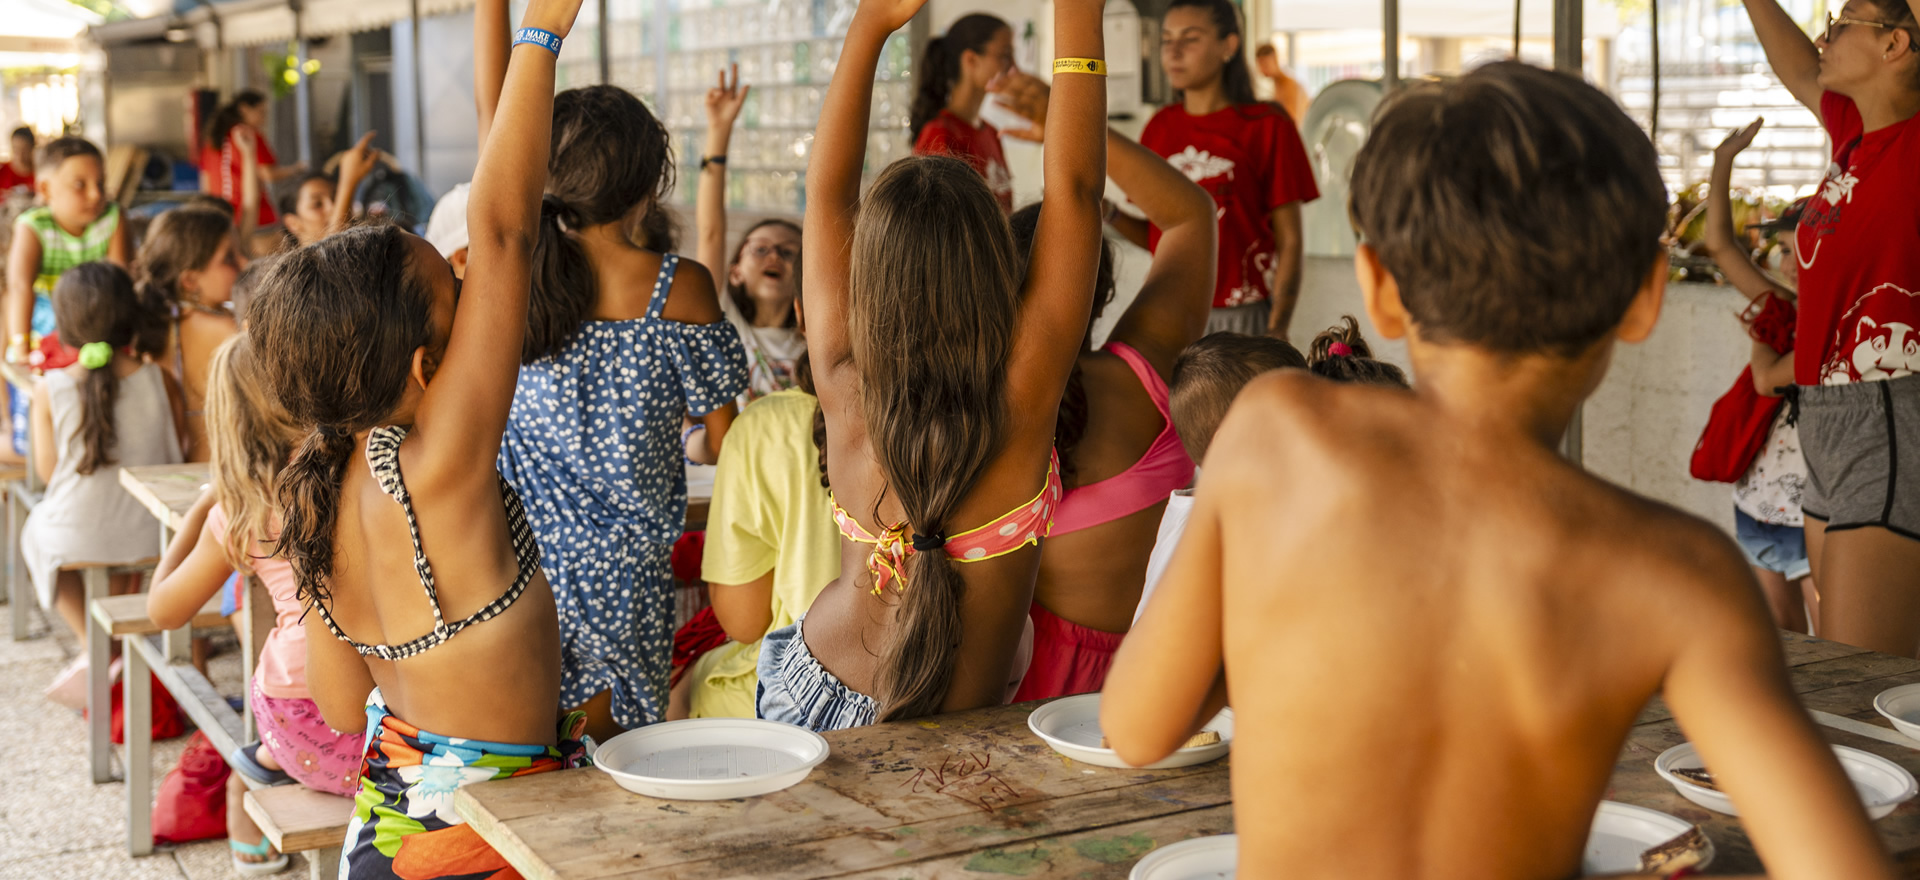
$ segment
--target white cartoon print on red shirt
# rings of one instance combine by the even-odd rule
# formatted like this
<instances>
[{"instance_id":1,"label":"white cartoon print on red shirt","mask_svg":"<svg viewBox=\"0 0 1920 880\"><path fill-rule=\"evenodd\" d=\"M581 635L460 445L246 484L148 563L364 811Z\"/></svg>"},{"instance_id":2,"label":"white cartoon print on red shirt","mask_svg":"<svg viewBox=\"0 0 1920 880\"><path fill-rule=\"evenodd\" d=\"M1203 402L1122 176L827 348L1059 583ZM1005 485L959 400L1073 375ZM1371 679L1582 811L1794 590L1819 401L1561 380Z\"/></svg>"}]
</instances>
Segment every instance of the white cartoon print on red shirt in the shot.
<instances>
[{"instance_id":1,"label":"white cartoon print on red shirt","mask_svg":"<svg viewBox=\"0 0 1920 880\"><path fill-rule=\"evenodd\" d=\"M1821 371L1821 384L1833 385L1898 378L1920 371L1920 329L1911 324L1911 316L1920 313L1920 304L1914 293L1889 283L1881 285L1857 301L1843 316L1837 327L1831 356Z\"/></svg>"}]
</instances>

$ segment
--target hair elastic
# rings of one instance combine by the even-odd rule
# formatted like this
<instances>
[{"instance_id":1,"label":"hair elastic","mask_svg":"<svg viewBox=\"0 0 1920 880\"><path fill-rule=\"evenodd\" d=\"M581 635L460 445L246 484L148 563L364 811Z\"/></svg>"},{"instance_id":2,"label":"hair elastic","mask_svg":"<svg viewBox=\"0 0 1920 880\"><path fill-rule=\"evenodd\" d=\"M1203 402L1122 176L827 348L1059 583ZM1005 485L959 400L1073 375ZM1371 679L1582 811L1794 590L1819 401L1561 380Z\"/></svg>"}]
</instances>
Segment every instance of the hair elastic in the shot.
<instances>
[{"instance_id":1,"label":"hair elastic","mask_svg":"<svg viewBox=\"0 0 1920 880\"><path fill-rule=\"evenodd\" d=\"M948 540L944 534L937 532L930 535L924 535L917 533L912 535L911 545L916 551L929 552L943 548Z\"/></svg>"},{"instance_id":2,"label":"hair elastic","mask_svg":"<svg viewBox=\"0 0 1920 880\"><path fill-rule=\"evenodd\" d=\"M97 341L84 344L79 349L78 363L83 367L89 370L97 370L110 364L113 359L113 348L109 343L102 341Z\"/></svg>"},{"instance_id":3,"label":"hair elastic","mask_svg":"<svg viewBox=\"0 0 1920 880\"><path fill-rule=\"evenodd\" d=\"M1067 73L1082 73L1101 76L1106 76L1108 72L1107 62L1101 59L1085 58L1056 58L1053 63L1053 70L1054 74Z\"/></svg>"},{"instance_id":4,"label":"hair elastic","mask_svg":"<svg viewBox=\"0 0 1920 880\"><path fill-rule=\"evenodd\" d=\"M1352 356L1353 352L1352 348L1346 343L1337 341L1330 343L1328 351L1330 356L1340 357L1341 356Z\"/></svg>"},{"instance_id":5,"label":"hair elastic","mask_svg":"<svg viewBox=\"0 0 1920 880\"><path fill-rule=\"evenodd\" d=\"M530 27L522 27L515 32L512 45L528 44L535 45L550 51L557 57L560 52L563 41L561 37L554 33L543 29Z\"/></svg>"}]
</instances>

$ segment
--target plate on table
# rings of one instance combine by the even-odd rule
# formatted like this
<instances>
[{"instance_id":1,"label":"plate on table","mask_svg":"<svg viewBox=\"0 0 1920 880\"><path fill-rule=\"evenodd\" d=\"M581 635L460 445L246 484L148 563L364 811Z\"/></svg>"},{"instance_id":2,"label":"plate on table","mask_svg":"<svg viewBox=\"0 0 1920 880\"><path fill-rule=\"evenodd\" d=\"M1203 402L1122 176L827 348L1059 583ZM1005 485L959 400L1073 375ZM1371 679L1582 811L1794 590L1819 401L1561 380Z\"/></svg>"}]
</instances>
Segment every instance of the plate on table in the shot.
<instances>
[{"instance_id":1,"label":"plate on table","mask_svg":"<svg viewBox=\"0 0 1920 880\"><path fill-rule=\"evenodd\" d=\"M1129 875L1129 880L1232 880L1235 876L1237 856L1237 835L1226 834L1185 840L1152 851L1135 864Z\"/></svg>"},{"instance_id":2,"label":"plate on table","mask_svg":"<svg viewBox=\"0 0 1920 880\"><path fill-rule=\"evenodd\" d=\"M1054 750L1072 759L1096 766L1123 769L1168 769L1195 765L1219 759L1229 753L1233 732L1233 714L1231 709L1223 709L1201 729L1219 733L1221 742L1178 750L1160 761L1141 768L1135 768L1123 762L1113 750L1102 746L1103 733L1099 725L1100 694L1094 693L1063 698L1048 703L1033 711L1028 718L1028 727Z\"/></svg>"},{"instance_id":3,"label":"plate on table","mask_svg":"<svg viewBox=\"0 0 1920 880\"><path fill-rule=\"evenodd\" d=\"M1920 792L1920 787L1912 774L1894 762L1858 749L1835 745L1833 749L1872 819L1879 819L1889 814L1899 805ZM1704 763L1690 743L1683 743L1667 750L1655 759L1655 770L1685 798L1705 808L1729 815L1739 815L1725 794L1675 775L1674 769L1703 769Z\"/></svg>"},{"instance_id":4,"label":"plate on table","mask_svg":"<svg viewBox=\"0 0 1920 880\"><path fill-rule=\"evenodd\" d=\"M1899 732L1913 739L1920 740L1920 684L1910 684L1889 689L1878 694L1874 701L1874 708L1892 723Z\"/></svg>"},{"instance_id":5,"label":"plate on table","mask_svg":"<svg viewBox=\"0 0 1920 880\"><path fill-rule=\"evenodd\" d=\"M1603 801L1596 812L1583 853L1582 874L1587 875L1638 873L1643 853L1677 838L1693 827L1692 823L1659 811L1612 801ZM1703 869L1711 863L1715 853L1711 841L1707 841L1696 868Z\"/></svg>"},{"instance_id":6,"label":"plate on table","mask_svg":"<svg viewBox=\"0 0 1920 880\"><path fill-rule=\"evenodd\" d=\"M594 764L627 790L656 798L682 800L720 800L762 795L787 788L804 780L813 768L828 758L829 744L818 734L801 727L758 719L718 718L663 722L628 731L601 744L593 755Z\"/></svg>"}]
</instances>

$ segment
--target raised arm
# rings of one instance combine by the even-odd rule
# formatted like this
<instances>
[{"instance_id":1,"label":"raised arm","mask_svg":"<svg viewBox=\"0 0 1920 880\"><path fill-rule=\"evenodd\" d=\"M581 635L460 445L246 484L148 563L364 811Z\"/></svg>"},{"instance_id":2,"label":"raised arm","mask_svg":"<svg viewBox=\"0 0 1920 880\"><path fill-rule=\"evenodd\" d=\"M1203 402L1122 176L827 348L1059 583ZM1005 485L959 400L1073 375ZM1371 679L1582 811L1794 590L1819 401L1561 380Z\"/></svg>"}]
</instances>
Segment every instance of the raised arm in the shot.
<instances>
[{"instance_id":1,"label":"raised arm","mask_svg":"<svg viewBox=\"0 0 1920 880\"><path fill-rule=\"evenodd\" d=\"M487 142L500 100L508 66L508 54L510 46L509 0L477 0L474 14L473 49L474 91L478 123L478 142L483 145Z\"/></svg>"},{"instance_id":2,"label":"raised arm","mask_svg":"<svg viewBox=\"0 0 1920 880\"><path fill-rule=\"evenodd\" d=\"M351 220L354 199L360 185L371 171L379 155L379 151L372 149L369 144L377 132L369 131L363 135L355 145L342 154L337 170L338 178L332 214L329 218L326 234L331 235L345 229Z\"/></svg>"},{"instance_id":3,"label":"raised arm","mask_svg":"<svg viewBox=\"0 0 1920 880\"><path fill-rule=\"evenodd\" d=\"M1733 132L1717 147L1709 185L1704 241L1707 252L1726 279L1750 299L1761 297L1776 289L1777 285L1754 265L1733 224L1730 193L1733 162L1737 155L1751 144L1764 119L1758 119Z\"/></svg>"},{"instance_id":4,"label":"raised arm","mask_svg":"<svg viewBox=\"0 0 1920 880\"><path fill-rule=\"evenodd\" d=\"M247 125L234 126L229 136L242 159L241 190L238 226L240 240L251 253L253 233L257 230L260 202L263 197L262 175L258 157L258 135Z\"/></svg>"},{"instance_id":5,"label":"raised arm","mask_svg":"<svg viewBox=\"0 0 1920 880\"><path fill-rule=\"evenodd\" d=\"M1093 280L1098 269L1101 228L1101 199L1106 177L1106 76L1080 72L1056 72L1045 122L1044 193L1032 249L1046 258L1030 260L1008 374L1009 403L1018 410L1042 406L1047 426L1078 353L1090 313ZM1054 29L1056 58L1096 59L1105 70L1101 0L1056 0Z\"/></svg>"},{"instance_id":6,"label":"raised arm","mask_svg":"<svg viewBox=\"0 0 1920 880\"><path fill-rule=\"evenodd\" d=\"M865 156L875 70L886 39L917 13L926 0L864 0L859 5L842 46L837 66L823 103L806 177L806 208L803 224L803 281L808 319L807 346L823 398L831 395L836 386L832 378L848 357L848 338L845 325L851 241Z\"/></svg>"},{"instance_id":7,"label":"raised arm","mask_svg":"<svg viewBox=\"0 0 1920 880\"><path fill-rule=\"evenodd\" d=\"M468 209L470 240L468 270L444 357L418 411L415 429L424 448L418 458L436 473L460 480L487 473L498 453L516 383L526 325L531 275L530 259L542 191L547 179L556 53L536 44L514 46L496 121L476 166ZM532 0L522 25L566 37L582 0ZM451 272L444 264L436 271Z\"/></svg>"},{"instance_id":8,"label":"raised arm","mask_svg":"<svg viewBox=\"0 0 1920 880\"><path fill-rule=\"evenodd\" d=\"M721 272L725 258L727 217L726 210L726 158L734 125L750 89L739 82L738 65L734 63L729 70L719 71L717 87L707 92L705 100L707 126L699 176L696 205L696 260L717 275Z\"/></svg>"},{"instance_id":9,"label":"raised arm","mask_svg":"<svg viewBox=\"0 0 1920 880\"><path fill-rule=\"evenodd\" d=\"M1741 820L1770 877L1780 880L1845 877L1851 880L1881 880L1895 876L1882 844L1834 754L1795 695L1786 676L1777 635L1745 563L1724 537L1708 534L1701 541L1699 580L1710 584L1699 608L1679 608L1667 619L1686 623L1663 634L1680 648L1665 678L1664 697L1679 724L1740 812Z\"/></svg>"},{"instance_id":10,"label":"raised arm","mask_svg":"<svg viewBox=\"0 0 1920 880\"><path fill-rule=\"evenodd\" d=\"M1109 176L1163 233L1140 292L1120 318L1109 338L1124 342L1143 353L1163 377L1170 380L1172 367L1180 352L1204 333L1215 283L1217 226L1214 203L1209 194L1150 150L1110 129L1107 136Z\"/></svg>"},{"instance_id":11,"label":"raised arm","mask_svg":"<svg viewBox=\"0 0 1920 880\"><path fill-rule=\"evenodd\" d=\"M1819 55L1813 42L1776 0L1743 0L1755 32L1761 43L1768 61L1774 72L1798 102L1817 113L1823 89L1818 85Z\"/></svg>"}]
</instances>

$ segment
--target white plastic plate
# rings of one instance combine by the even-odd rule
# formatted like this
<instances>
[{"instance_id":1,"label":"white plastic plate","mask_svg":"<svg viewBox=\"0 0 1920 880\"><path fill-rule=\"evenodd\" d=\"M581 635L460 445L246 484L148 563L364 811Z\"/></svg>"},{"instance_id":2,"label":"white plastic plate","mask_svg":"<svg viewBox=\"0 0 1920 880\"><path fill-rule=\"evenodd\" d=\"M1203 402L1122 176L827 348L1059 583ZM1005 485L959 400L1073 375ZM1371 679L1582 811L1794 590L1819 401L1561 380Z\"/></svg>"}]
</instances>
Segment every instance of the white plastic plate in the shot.
<instances>
[{"instance_id":1,"label":"white plastic plate","mask_svg":"<svg viewBox=\"0 0 1920 880\"><path fill-rule=\"evenodd\" d=\"M593 756L594 764L625 789L655 798L682 800L722 800L767 794L799 783L829 755L829 745L819 734L796 726L765 720L724 718L684 720L660 723L622 733L601 744Z\"/></svg>"},{"instance_id":2,"label":"white plastic plate","mask_svg":"<svg viewBox=\"0 0 1920 880\"><path fill-rule=\"evenodd\" d=\"M1920 792L1920 787L1911 773L1887 759L1856 749L1837 745L1832 747L1871 817L1876 820L1890 814L1897 806ZM1663 752L1655 761L1656 772L1665 779L1685 798L1703 807L1729 815L1739 815L1725 794L1692 783L1673 774L1672 770L1678 768L1702 768L1704 764L1690 743L1682 743Z\"/></svg>"},{"instance_id":3,"label":"white plastic plate","mask_svg":"<svg viewBox=\"0 0 1920 880\"><path fill-rule=\"evenodd\" d=\"M1236 872L1237 854L1237 835L1226 834L1185 840L1156 849L1137 862L1129 874L1129 880L1233 880Z\"/></svg>"},{"instance_id":4,"label":"white plastic plate","mask_svg":"<svg viewBox=\"0 0 1920 880\"><path fill-rule=\"evenodd\" d=\"M1874 701L1874 708L1892 723L1899 732L1910 738L1920 740L1920 684L1910 684L1889 689L1878 694Z\"/></svg>"},{"instance_id":5,"label":"white plastic plate","mask_svg":"<svg viewBox=\"0 0 1920 880\"><path fill-rule=\"evenodd\" d=\"M1603 801L1596 812L1583 854L1582 871L1583 875L1626 874L1638 872L1641 856L1648 850L1665 843L1687 832L1693 824L1663 812L1613 801ZM1698 867L1704 869L1713 859L1715 851L1709 840Z\"/></svg>"},{"instance_id":6,"label":"white plastic plate","mask_svg":"<svg viewBox=\"0 0 1920 880\"><path fill-rule=\"evenodd\" d=\"M1123 769L1166 769L1196 765L1216 760L1229 752L1233 733L1233 715L1231 709L1224 709L1202 728L1217 732L1222 739L1219 743L1179 750L1160 761L1143 768L1134 768L1122 761L1112 749L1100 747L1103 734L1099 726L1099 693L1064 698L1046 704L1030 713L1028 724L1030 729L1056 751L1072 759L1096 766Z\"/></svg>"}]
</instances>

